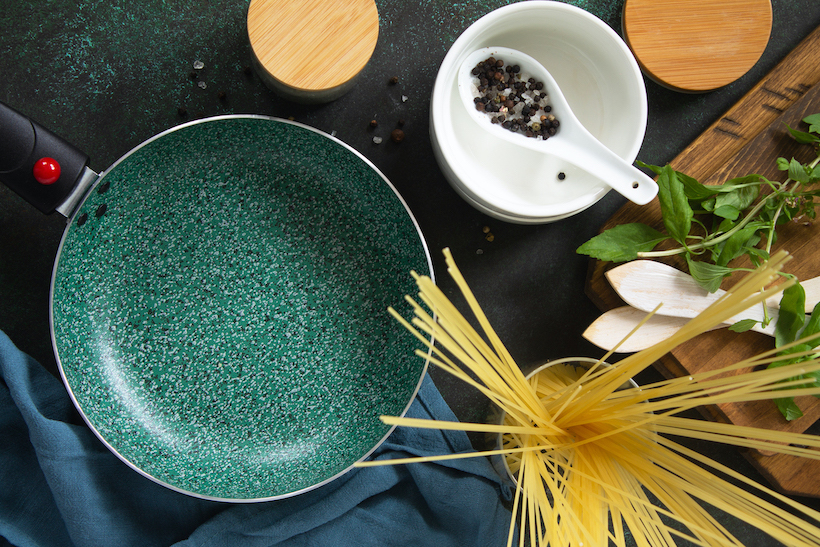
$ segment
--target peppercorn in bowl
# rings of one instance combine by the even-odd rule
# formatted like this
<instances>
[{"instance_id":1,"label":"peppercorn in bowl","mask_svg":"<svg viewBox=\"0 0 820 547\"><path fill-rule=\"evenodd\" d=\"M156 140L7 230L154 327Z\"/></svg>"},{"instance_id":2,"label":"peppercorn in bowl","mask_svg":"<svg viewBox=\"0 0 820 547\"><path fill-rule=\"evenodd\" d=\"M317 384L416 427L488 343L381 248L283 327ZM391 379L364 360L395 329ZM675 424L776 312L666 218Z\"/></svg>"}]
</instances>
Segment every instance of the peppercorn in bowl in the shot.
<instances>
[{"instance_id":1,"label":"peppercorn in bowl","mask_svg":"<svg viewBox=\"0 0 820 547\"><path fill-rule=\"evenodd\" d=\"M491 12L473 23L454 43L441 64L431 97L430 130L435 157L449 183L467 202L488 215L513 223L532 224L552 222L580 213L601 199L611 188L604 180L606 173L589 173L571 164L493 136L492 132L477 129L458 92L457 74L464 60L474 51L483 47L500 46L518 50L536 59L549 70L581 124L616 155L628 162L634 162L643 140L647 118L646 90L640 70L631 52L617 33L601 20L580 8L554 1L529 1L510 5Z\"/></svg>"}]
</instances>

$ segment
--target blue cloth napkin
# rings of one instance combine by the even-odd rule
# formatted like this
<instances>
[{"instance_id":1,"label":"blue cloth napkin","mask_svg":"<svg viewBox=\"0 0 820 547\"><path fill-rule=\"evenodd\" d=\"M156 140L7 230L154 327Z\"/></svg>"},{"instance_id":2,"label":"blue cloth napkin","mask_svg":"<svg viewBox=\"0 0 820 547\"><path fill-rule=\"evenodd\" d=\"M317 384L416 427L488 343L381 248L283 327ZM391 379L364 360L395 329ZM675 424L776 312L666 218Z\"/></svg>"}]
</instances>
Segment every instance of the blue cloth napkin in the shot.
<instances>
[{"instance_id":1,"label":"blue cloth napkin","mask_svg":"<svg viewBox=\"0 0 820 547\"><path fill-rule=\"evenodd\" d=\"M284 547L355 546L461 547L506 545L510 514L503 501L511 492L485 457L469 458L445 462L355 469L323 487L286 500L252 504L231 504L201 500L171 491L138 474L113 455L86 426L73 406L62 383L31 358L17 349L5 334L0 335L0 544L22 547L65 546L185 546L280 546ZM465 433L398 428L374 454L375 459L471 451L471 446ZM408 414L413 417L456 420L428 375Z\"/></svg>"}]
</instances>

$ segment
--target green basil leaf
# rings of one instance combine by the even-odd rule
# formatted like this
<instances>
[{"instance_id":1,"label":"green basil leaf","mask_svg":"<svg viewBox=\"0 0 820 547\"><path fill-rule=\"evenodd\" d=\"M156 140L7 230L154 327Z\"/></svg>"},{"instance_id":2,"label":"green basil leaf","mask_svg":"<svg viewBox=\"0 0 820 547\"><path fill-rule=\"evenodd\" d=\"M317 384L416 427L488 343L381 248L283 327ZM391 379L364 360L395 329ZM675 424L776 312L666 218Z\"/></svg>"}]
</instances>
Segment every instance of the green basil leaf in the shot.
<instances>
[{"instance_id":1,"label":"green basil leaf","mask_svg":"<svg viewBox=\"0 0 820 547\"><path fill-rule=\"evenodd\" d=\"M663 167L655 165L645 163L639 160L636 160L635 162L637 166L648 169L654 172L656 175L660 174L663 169Z\"/></svg>"},{"instance_id":2,"label":"green basil leaf","mask_svg":"<svg viewBox=\"0 0 820 547\"><path fill-rule=\"evenodd\" d=\"M699 285L711 293L715 292L719 288L723 278L731 274L733 269L706 262L693 260L687 255L687 260L689 272Z\"/></svg>"},{"instance_id":3,"label":"green basil leaf","mask_svg":"<svg viewBox=\"0 0 820 547\"><path fill-rule=\"evenodd\" d=\"M716 199L714 196L701 202L701 206L705 211L710 213L714 212L715 209Z\"/></svg>"},{"instance_id":4,"label":"green basil leaf","mask_svg":"<svg viewBox=\"0 0 820 547\"><path fill-rule=\"evenodd\" d=\"M803 132L798 130L793 129L787 126L788 129L792 136L798 143L803 144L810 144L816 142L820 142L820 137L812 133Z\"/></svg>"},{"instance_id":5,"label":"green basil leaf","mask_svg":"<svg viewBox=\"0 0 820 547\"><path fill-rule=\"evenodd\" d=\"M783 171L787 171L789 168L789 160L783 157L778 157L776 161L777 169Z\"/></svg>"},{"instance_id":6,"label":"green basil leaf","mask_svg":"<svg viewBox=\"0 0 820 547\"><path fill-rule=\"evenodd\" d=\"M793 397L788 397L782 398L773 399L776 405L787 421L791 421L803 416L802 412L795 402Z\"/></svg>"},{"instance_id":7,"label":"green basil leaf","mask_svg":"<svg viewBox=\"0 0 820 547\"><path fill-rule=\"evenodd\" d=\"M802 344L802 343L781 351L777 353L777 356L785 358L783 359L772 363L766 368L777 368L788 365L808 359L807 357L797 358L788 358L790 355L808 351L812 349L808 344Z\"/></svg>"},{"instance_id":8,"label":"green basil leaf","mask_svg":"<svg viewBox=\"0 0 820 547\"><path fill-rule=\"evenodd\" d=\"M738 214L750 206L757 198L760 192L760 184L762 177L754 174L743 177L732 179L721 186L721 193L716 196L716 203L715 205L716 215L721 207L731 206L738 210ZM725 218L732 218L732 217L724 215L719 215Z\"/></svg>"},{"instance_id":9,"label":"green basil leaf","mask_svg":"<svg viewBox=\"0 0 820 547\"><path fill-rule=\"evenodd\" d=\"M809 173L810 181L808 182L817 182L820 178L820 163L812 168L808 165L806 165L807 172Z\"/></svg>"},{"instance_id":10,"label":"green basil leaf","mask_svg":"<svg viewBox=\"0 0 820 547\"><path fill-rule=\"evenodd\" d=\"M684 245L691 228L692 219L694 215L685 193L683 184L673 169L667 165L661 171L657 179L659 188L658 195L664 225L668 234L676 241Z\"/></svg>"},{"instance_id":11,"label":"green basil leaf","mask_svg":"<svg viewBox=\"0 0 820 547\"><path fill-rule=\"evenodd\" d=\"M734 221L738 219L740 215L741 210L735 206L727 204L721 204L723 205L716 206L713 212L716 216L730 220Z\"/></svg>"},{"instance_id":12,"label":"green basil leaf","mask_svg":"<svg viewBox=\"0 0 820 547\"><path fill-rule=\"evenodd\" d=\"M808 338L820 334L820 302L817 303L813 309L810 317L802 331L799 333L800 339L806 339L806 343L810 348L814 348L820 345L820 335L810 339Z\"/></svg>"},{"instance_id":13,"label":"green basil leaf","mask_svg":"<svg viewBox=\"0 0 820 547\"><path fill-rule=\"evenodd\" d=\"M760 249L756 247L747 247L746 250L747 255L755 266L759 266L770 258L769 254L764 249Z\"/></svg>"},{"instance_id":14,"label":"green basil leaf","mask_svg":"<svg viewBox=\"0 0 820 547\"><path fill-rule=\"evenodd\" d=\"M805 166L794 158L791 159L788 172L790 178L795 181L803 183L807 183L810 181L811 175ZM817 140L820 142L820 139Z\"/></svg>"},{"instance_id":15,"label":"green basil leaf","mask_svg":"<svg viewBox=\"0 0 820 547\"><path fill-rule=\"evenodd\" d=\"M816 113L803 118L802 121L809 125L809 131L813 132L820 133L820 113Z\"/></svg>"},{"instance_id":16,"label":"green basil leaf","mask_svg":"<svg viewBox=\"0 0 820 547\"><path fill-rule=\"evenodd\" d=\"M701 183L692 177L680 172L676 172L677 178L682 183L685 195L689 200L696 201L702 201L713 196L719 192L718 188L715 186L708 186Z\"/></svg>"},{"instance_id":17,"label":"green basil leaf","mask_svg":"<svg viewBox=\"0 0 820 547\"><path fill-rule=\"evenodd\" d=\"M729 326L728 330L739 333L748 331L756 325L758 321L751 319L744 319Z\"/></svg>"},{"instance_id":18,"label":"green basil leaf","mask_svg":"<svg viewBox=\"0 0 820 547\"><path fill-rule=\"evenodd\" d=\"M751 223L742 229L732 234L724 243L720 253L715 261L718 266L727 266L730 261L746 253L749 249L754 247L760 239L756 232L761 228L762 223Z\"/></svg>"},{"instance_id":19,"label":"green basil leaf","mask_svg":"<svg viewBox=\"0 0 820 547\"><path fill-rule=\"evenodd\" d=\"M723 218L725 219L721 219L717 229L721 233L725 233L729 231L734 228L736 223L728 219Z\"/></svg>"},{"instance_id":20,"label":"green basil leaf","mask_svg":"<svg viewBox=\"0 0 820 547\"><path fill-rule=\"evenodd\" d=\"M796 340L798 334L805 322L805 291L801 285L798 283L786 289L782 294L778 319L775 328L775 347L780 347Z\"/></svg>"},{"instance_id":21,"label":"green basil leaf","mask_svg":"<svg viewBox=\"0 0 820 547\"><path fill-rule=\"evenodd\" d=\"M636 259L639 252L651 251L656 245L667 238L664 234L647 225L640 223L630 223L615 226L590 239L579 247L575 252L605 261L620 262Z\"/></svg>"}]
</instances>

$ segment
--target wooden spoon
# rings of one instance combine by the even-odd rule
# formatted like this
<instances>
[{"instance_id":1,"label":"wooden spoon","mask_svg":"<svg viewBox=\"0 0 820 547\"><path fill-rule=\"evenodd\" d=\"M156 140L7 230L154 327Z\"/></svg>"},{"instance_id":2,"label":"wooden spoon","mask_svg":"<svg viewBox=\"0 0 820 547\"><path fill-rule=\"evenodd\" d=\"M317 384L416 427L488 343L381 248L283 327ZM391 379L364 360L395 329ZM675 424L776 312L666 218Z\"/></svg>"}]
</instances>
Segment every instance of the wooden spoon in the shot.
<instances>
[{"instance_id":1,"label":"wooden spoon","mask_svg":"<svg viewBox=\"0 0 820 547\"><path fill-rule=\"evenodd\" d=\"M619 295L631 305L611 310L603 314L590 325L583 334L584 338L607 351L614 348L623 341L617 352L633 352L645 349L671 336L689 320L716 300L724 291L709 293L697 284L691 276L663 263L647 260L639 260L626 263L608 271L606 276ZM813 308L820 299L820 276L800 282L806 293L806 308ZM765 329L759 323L750 330L773 336L778 313L779 299L773 298L765 302L771 321ZM763 318L763 306L756 306L714 328L728 326L742 319L755 319L759 321ZM624 341L625 337L662 301L664 305L634 334Z\"/></svg>"},{"instance_id":2,"label":"wooden spoon","mask_svg":"<svg viewBox=\"0 0 820 547\"><path fill-rule=\"evenodd\" d=\"M648 312L629 306L624 306L607 311L596 319L581 335L586 339L599 347L608 351L616 347L619 343L624 342L618 348L618 352L636 352L647 348L668 338L687 323L690 319L685 317L667 316L656 314L650 318L633 334L624 340L646 317ZM772 320L765 328L759 323L755 324L750 330L774 337L777 310L770 309L770 313L775 314ZM737 322L735 317L712 328L714 329L727 327Z\"/></svg>"},{"instance_id":3,"label":"wooden spoon","mask_svg":"<svg viewBox=\"0 0 820 547\"><path fill-rule=\"evenodd\" d=\"M656 344L670 337L687 323L688 319L668 316L654 315L633 334L629 335L640 322L646 318L647 313L630 306L624 306L607 311L596 319L584 332L582 336L597 346L607 351L617 348L616 352L630 353L640 351Z\"/></svg>"},{"instance_id":4,"label":"wooden spoon","mask_svg":"<svg viewBox=\"0 0 820 547\"><path fill-rule=\"evenodd\" d=\"M662 315L692 318L696 316L724 294L723 289L711 294L704 289L689 275L675 268L663 263L650 260L638 260L628 262L607 271L605 275L612 286L622 299L631 306L646 312L654 310L658 304L664 303L657 313ZM811 310L820 300L820 276L800 282L806 294L806 309ZM748 318L762 320L763 306L756 306L735 317L732 322ZM780 296L767 299L766 304L772 314L776 317Z\"/></svg>"}]
</instances>

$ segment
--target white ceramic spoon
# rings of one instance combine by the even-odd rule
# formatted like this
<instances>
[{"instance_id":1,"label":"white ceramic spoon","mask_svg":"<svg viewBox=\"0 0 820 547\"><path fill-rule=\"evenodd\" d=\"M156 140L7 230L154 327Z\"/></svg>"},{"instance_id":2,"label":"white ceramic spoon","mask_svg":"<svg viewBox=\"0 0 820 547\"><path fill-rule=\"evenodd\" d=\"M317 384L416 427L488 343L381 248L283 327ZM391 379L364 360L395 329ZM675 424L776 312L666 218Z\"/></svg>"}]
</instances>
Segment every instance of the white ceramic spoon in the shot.
<instances>
[{"instance_id":1,"label":"white ceramic spoon","mask_svg":"<svg viewBox=\"0 0 820 547\"><path fill-rule=\"evenodd\" d=\"M478 125L500 138L513 144L557 157L600 180L634 203L641 205L653 200L659 188L653 179L620 157L595 138L578 120L551 74L535 59L517 50L501 47L485 47L471 53L462 63L457 80L460 96L465 107ZM556 135L545 140L527 137L519 133L514 133L491 122L491 115L476 109L474 99L478 93L472 72L476 65L490 57L502 60L508 65L519 65L524 72L543 83L554 115L561 122ZM565 183L572 184L569 176Z\"/></svg>"}]
</instances>

